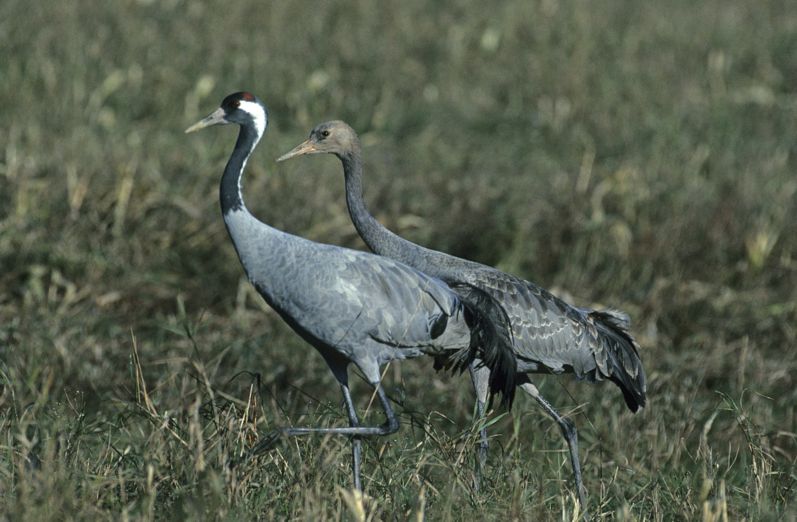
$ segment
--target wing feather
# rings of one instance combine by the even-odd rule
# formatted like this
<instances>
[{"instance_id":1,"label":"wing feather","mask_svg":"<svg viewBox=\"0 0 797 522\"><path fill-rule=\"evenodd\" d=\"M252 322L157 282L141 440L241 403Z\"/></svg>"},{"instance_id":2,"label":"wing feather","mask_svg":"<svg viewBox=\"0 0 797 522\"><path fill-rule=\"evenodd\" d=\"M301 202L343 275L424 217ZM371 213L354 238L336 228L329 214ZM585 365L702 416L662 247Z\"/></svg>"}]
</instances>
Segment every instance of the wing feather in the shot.
<instances>
[{"instance_id":1,"label":"wing feather","mask_svg":"<svg viewBox=\"0 0 797 522\"><path fill-rule=\"evenodd\" d=\"M634 411L645 404L646 384L637 344L628 332L629 320L627 315L616 310L598 311L574 308L549 292L529 282L493 269L469 271L468 281L491 295L503 308L510 321L519 371L547 371L555 373L571 370L578 377L593 380L610 379L620 386L629 407Z\"/></svg>"}]
</instances>

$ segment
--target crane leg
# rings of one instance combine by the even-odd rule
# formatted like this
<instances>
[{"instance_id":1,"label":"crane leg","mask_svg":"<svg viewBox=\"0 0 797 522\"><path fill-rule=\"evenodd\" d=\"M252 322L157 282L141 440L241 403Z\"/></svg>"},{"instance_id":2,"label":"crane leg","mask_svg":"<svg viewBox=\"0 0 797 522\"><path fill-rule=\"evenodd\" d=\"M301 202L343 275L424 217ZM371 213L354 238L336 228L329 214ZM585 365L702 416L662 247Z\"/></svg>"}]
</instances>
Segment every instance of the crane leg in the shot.
<instances>
[{"instance_id":1,"label":"crane leg","mask_svg":"<svg viewBox=\"0 0 797 522\"><path fill-rule=\"evenodd\" d=\"M571 464L573 471L575 484L580 505L586 520L586 491L583 484L578 452L577 432L574 424L570 420L563 417L541 396L536 386L529 382L519 385L523 390L536 400L546 413L556 421L560 428L567 442L569 450Z\"/></svg>"},{"instance_id":2,"label":"crane leg","mask_svg":"<svg viewBox=\"0 0 797 522\"><path fill-rule=\"evenodd\" d=\"M348 436L382 436L394 433L399 429L400 425L398 419L395 415L388 399L378 380L372 383L387 418L386 423L380 426L355 426L330 428L308 427L288 427L275 430L263 437L249 452L249 457L257 455L272 448L280 438L288 436L300 436L314 434L328 434Z\"/></svg>"},{"instance_id":3,"label":"crane leg","mask_svg":"<svg viewBox=\"0 0 797 522\"><path fill-rule=\"evenodd\" d=\"M352 447L352 464L354 488L358 490L362 491L360 472L361 462L361 440L359 436L354 436L351 441ZM348 385L341 383L341 387L350 423L350 427L355 427L359 426L359 420L353 403Z\"/></svg>"},{"instance_id":4,"label":"crane leg","mask_svg":"<svg viewBox=\"0 0 797 522\"><path fill-rule=\"evenodd\" d=\"M476 405L477 423L482 423L485 417L490 371L487 367L483 366L479 367L480 361L476 360L469 366L469 371L477 398ZM489 446L486 426L480 429L480 440L478 449L476 471L474 482L474 488L477 492L480 488L481 480L483 476L486 463Z\"/></svg>"}]
</instances>

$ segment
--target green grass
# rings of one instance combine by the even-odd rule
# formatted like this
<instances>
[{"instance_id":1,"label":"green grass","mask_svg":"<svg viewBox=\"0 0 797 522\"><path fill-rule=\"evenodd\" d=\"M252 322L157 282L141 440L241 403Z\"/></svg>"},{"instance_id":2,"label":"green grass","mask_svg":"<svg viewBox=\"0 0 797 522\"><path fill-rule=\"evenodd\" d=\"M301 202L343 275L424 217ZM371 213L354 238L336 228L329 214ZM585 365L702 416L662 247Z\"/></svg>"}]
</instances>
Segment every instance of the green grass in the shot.
<instances>
[{"instance_id":1,"label":"green grass","mask_svg":"<svg viewBox=\"0 0 797 522\"><path fill-rule=\"evenodd\" d=\"M363 248L346 215L339 162L327 156L276 165L272 160L304 139L315 122L343 118L362 133L369 205L388 227L421 244L494 265L544 285L578 304L622 308L631 314L649 378L649 407L636 416L627 412L615 387L578 384L568 378L540 378L542 392L577 423L591 512L600 520L741 520L794 520L797 447L797 89L797 13L787 1L551 2L509 1L490 8L462 1L439 5L411 0L378 7L372 2L27 2L7 0L0 4L0 499L1 520L126 519L469 519L571 520L575 506L570 470L558 429L525 397L508 416L496 410L486 484L478 494L471 489L475 429L470 425L473 395L466 376L436 375L426 360L390 365L384 381L403 423L398 435L365 443L365 501L351 497L348 441L331 438L293 440L230 473L223 464L276 425L346 424L335 383L319 356L293 334L248 286L220 219L216 186L236 133L228 127L186 137L181 131L237 89L253 90L270 106L271 126L246 175L248 205L263 221L314 240ZM355 378L354 391L361 413L369 407L369 388ZM382 423L381 412L368 410L367 421Z\"/></svg>"}]
</instances>

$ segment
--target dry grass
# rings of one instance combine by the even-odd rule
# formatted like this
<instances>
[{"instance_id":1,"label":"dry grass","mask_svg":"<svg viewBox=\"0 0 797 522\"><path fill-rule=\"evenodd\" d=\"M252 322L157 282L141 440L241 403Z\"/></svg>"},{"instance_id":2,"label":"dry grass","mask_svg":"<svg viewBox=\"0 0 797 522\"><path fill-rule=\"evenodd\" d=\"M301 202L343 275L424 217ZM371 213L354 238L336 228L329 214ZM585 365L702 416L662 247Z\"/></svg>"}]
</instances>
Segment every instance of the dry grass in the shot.
<instances>
[{"instance_id":1,"label":"dry grass","mask_svg":"<svg viewBox=\"0 0 797 522\"><path fill-rule=\"evenodd\" d=\"M423 361L390 366L384 381L404 424L398 435L365 444L365 498L349 492L348 442L332 438L293 440L231 472L224 466L275 425L345 424L335 385L323 361L263 305L245 281L218 214L217 180L234 138L230 129L186 139L181 129L214 108L225 94L243 88L257 92L271 108L271 128L246 177L249 207L273 225L319 241L361 247L345 212L339 164L330 157L277 166L272 159L301 141L314 123L335 117L347 120L362 134L367 162L369 203L383 222L409 239L521 274L582 304L613 305L632 314L649 376L650 408L632 417L611 385L589 386L558 378L545 379L540 389L578 423L591 511L598 517L622 520L795 520L797 365L797 178L797 53L797 18L789 2L506 2L489 10L462 2L430 5L413 0L377 7L369 2L5 2L0 5L0 268L0 520L124 519L467 519L569 520L576 516L570 471L558 431L527 399L519 400L511 414L496 413L485 487L477 494L471 487L476 428L471 427L472 395L466 378L438 376ZM354 391L361 412L368 408L369 388L355 378ZM381 413L368 410L366 420L381 422Z\"/></svg>"}]
</instances>

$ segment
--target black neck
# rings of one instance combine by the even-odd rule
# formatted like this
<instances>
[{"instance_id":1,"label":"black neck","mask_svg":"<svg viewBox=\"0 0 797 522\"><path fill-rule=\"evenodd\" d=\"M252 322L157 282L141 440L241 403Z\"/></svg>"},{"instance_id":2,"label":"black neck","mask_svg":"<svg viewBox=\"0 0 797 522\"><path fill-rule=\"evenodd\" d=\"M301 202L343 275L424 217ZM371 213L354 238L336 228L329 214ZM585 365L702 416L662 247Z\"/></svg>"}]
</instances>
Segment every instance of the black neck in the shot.
<instances>
[{"instance_id":1,"label":"black neck","mask_svg":"<svg viewBox=\"0 0 797 522\"><path fill-rule=\"evenodd\" d=\"M241 125L236 145L226 166L221 180L220 191L220 202L223 215L236 210L246 210L241 191L241 179L244 168L249 157L261 137L253 124Z\"/></svg>"}]
</instances>

